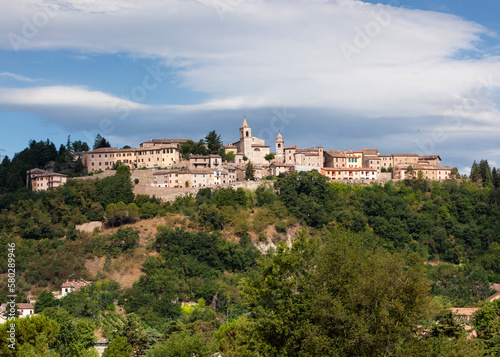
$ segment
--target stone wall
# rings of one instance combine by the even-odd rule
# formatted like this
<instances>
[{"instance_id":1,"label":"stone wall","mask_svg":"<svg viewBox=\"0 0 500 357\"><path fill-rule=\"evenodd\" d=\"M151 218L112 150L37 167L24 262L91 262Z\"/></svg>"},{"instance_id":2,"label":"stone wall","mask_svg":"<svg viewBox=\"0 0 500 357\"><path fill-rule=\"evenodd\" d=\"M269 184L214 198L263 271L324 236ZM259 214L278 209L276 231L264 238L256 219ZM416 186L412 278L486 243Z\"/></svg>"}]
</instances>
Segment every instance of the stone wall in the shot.
<instances>
[{"instance_id":1,"label":"stone wall","mask_svg":"<svg viewBox=\"0 0 500 357\"><path fill-rule=\"evenodd\" d=\"M173 189L166 189L168 190L172 190L174 191L161 195L158 193L161 191L153 191L164 189L162 188L149 187L153 190L150 190L154 195L164 201L169 202L175 201L176 198L180 196L186 196L190 195L195 196L200 188ZM215 189L218 188L225 188L232 187L233 189L242 188L246 189L253 190L257 189L261 184L266 184L270 185L273 182L259 181L240 181L232 183L219 185L206 186L209 188Z\"/></svg>"}]
</instances>

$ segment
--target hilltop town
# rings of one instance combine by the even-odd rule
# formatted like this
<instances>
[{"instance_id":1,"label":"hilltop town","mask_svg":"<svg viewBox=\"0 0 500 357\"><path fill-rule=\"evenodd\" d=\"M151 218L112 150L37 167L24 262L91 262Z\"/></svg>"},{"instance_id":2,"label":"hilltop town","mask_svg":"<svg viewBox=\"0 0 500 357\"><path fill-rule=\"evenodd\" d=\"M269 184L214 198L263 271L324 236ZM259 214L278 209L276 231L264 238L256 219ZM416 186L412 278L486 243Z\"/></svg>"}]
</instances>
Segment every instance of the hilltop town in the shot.
<instances>
[{"instance_id":1,"label":"hilltop town","mask_svg":"<svg viewBox=\"0 0 500 357\"><path fill-rule=\"evenodd\" d=\"M407 154L401 153L381 154L378 149L366 149L342 151L338 150L326 150L321 146L310 148L300 148L295 145L287 145L281 132L277 134L273 149L262 139L252 135L252 128L245 117L239 131L239 141L223 145L225 157L218 154L203 155L191 154L184 158L182 154L182 145L190 141L189 139L153 139L141 143L138 148L101 147L93 150L76 152L72 154L83 163L87 172L91 174L108 171L120 165L125 165L131 169L150 170L152 178L151 186L161 188L198 188L232 183L250 178L257 179L273 176L287 175L293 171L307 171L316 170L331 180L349 182L359 182L398 180L410 178L417 178L440 181L455 178L456 171L451 167L441 166L441 159L438 154L430 155ZM56 187L66 182L68 177L62 174L38 169L34 169L29 172L34 190L45 190L50 187ZM247 170L251 163L252 174L248 175Z\"/></svg>"}]
</instances>

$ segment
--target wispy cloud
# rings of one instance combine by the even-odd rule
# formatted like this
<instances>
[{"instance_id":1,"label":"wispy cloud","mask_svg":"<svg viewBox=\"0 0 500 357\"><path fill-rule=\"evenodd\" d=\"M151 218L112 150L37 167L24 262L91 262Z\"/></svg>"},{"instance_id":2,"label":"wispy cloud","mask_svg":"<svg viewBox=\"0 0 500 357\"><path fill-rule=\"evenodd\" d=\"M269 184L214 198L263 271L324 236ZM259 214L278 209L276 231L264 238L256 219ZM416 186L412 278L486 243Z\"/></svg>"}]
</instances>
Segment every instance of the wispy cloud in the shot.
<instances>
[{"instance_id":1,"label":"wispy cloud","mask_svg":"<svg viewBox=\"0 0 500 357\"><path fill-rule=\"evenodd\" d=\"M43 79L37 78L31 78L21 75L13 73L5 72L0 72L0 77L6 77L14 79L18 81L29 82L36 82L41 80Z\"/></svg>"}]
</instances>

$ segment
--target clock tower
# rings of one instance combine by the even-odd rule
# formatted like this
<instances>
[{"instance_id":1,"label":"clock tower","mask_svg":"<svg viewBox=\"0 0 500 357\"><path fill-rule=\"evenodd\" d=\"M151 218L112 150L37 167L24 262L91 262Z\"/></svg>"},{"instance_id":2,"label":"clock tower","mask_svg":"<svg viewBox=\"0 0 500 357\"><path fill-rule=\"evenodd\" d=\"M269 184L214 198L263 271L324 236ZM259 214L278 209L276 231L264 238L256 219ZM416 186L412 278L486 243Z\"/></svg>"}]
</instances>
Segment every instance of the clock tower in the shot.
<instances>
[{"instance_id":1,"label":"clock tower","mask_svg":"<svg viewBox=\"0 0 500 357\"><path fill-rule=\"evenodd\" d=\"M284 163L285 159L284 152L284 143L283 138L280 132L279 132L277 137L276 140L276 159L275 157L276 162L280 163Z\"/></svg>"}]
</instances>

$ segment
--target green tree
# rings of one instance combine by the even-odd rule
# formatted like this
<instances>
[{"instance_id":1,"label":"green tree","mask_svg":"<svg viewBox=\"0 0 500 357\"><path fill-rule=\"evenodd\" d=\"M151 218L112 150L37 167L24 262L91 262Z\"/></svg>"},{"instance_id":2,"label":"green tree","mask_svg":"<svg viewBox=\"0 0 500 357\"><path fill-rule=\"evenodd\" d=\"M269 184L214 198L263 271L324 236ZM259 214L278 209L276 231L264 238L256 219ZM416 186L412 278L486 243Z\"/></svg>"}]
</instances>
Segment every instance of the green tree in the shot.
<instances>
[{"instance_id":1,"label":"green tree","mask_svg":"<svg viewBox=\"0 0 500 357\"><path fill-rule=\"evenodd\" d=\"M275 159L275 155L272 153L268 153L270 154L266 154L264 157L264 159L270 163L271 161Z\"/></svg>"},{"instance_id":2,"label":"green tree","mask_svg":"<svg viewBox=\"0 0 500 357\"><path fill-rule=\"evenodd\" d=\"M480 172L479 165L474 161L471 168L470 175L470 180L473 182L478 183L481 178L481 174Z\"/></svg>"},{"instance_id":3,"label":"green tree","mask_svg":"<svg viewBox=\"0 0 500 357\"><path fill-rule=\"evenodd\" d=\"M58 305L58 301L54 296L52 292L48 291L44 291L38 295L34 308L34 313L39 313L43 311L43 309L50 307L54 307Z\"/></svg>"},{"instance_id":4,"label":"green tree","mask_svg":"<svg viewBox=\"0 0 500 357\"><path fill-rule=\"evenodd\" d=\"M482 182L483 188L492 184L492 175L491 170L489 164L487 160L481 160L479 164L479 174Z\"/></svg>"},{"instance_id":5,"label":"green tree","mask_svg":"<svg viewBox=\"0 0 500 357\"><path fill-rule=\"evenodd\" d=\"M41 315L39 316L32 316L28 318L20 318L9 320L0 326L0 355L4 357L15 356L22 346L30 345L29 351L34 352L36 356L56 356L50 352L50 346L56 341L56 337L60 330L60 326L56 321L52 320L45 316ZM15 337L10 340L11 336L10 330L15 330ZM9 348L9 345L14 345L14 349ZM24 347L27 352L29 347Z\"/></svg>"},{"instance_id":6,"label":"green tree","mask_svg":"<svg viewBox=\"0 0 500 357\"><path fill-rule=\"evenodd\" d=\"M53 308L49 308L44 311L44 315L45 315L54 320L59 324L61 328L53 345L61 357L81 357L94 356L93 347L96 339L94 334L95 328L95 323L87 319L76 319L69 315L68 311L63 308L59 309Z\"/></svg>"},{"instance_id":7,"label":"green tree","mask_svg":"<svg viewBox=\"0 0 500 357\"><path fill-rule=\"evenodd\" d=\"M100 196L100 202L103 207L107 207L111 203L115 203L122 202L126 204L133 203L135 196L133 192L133 185L130 179L130 176L126 175L115 174L98 181L96 184L99 190Z\"/></svg>"},{"instance_id":8,"label":"green tree","mask_svg":"<svg viewBox=\"0 0 500 357\"><path fill-rule=\"evenodd\" d=\"M190 357L194 356L207 357L213 355L216 351L212 342L207 340L200 332L193 333L187 330L172 333L165 342L154 347L147 352L146 357Z\"/></svg>"},{"instance_id":9,"label":"green tree","mask_svg":"<svg viewBox=\"0 0 500 357\"><path fill-rule=\"evenodd\" d=\"M89 145L85 142L79 140L77 141L72 142L71 147L71 151L74 152L83 152L88 151L90 150Z\"/></svg>"},{"instance_id":10,"label":"green tree","mask_svg":"<svg viewBox=\"0 0 500 357\"><path fill-rule=\"evenodd\" d=\"M405 175L405 179L410 179L410 180L415 178L415 171L413 167L411 165L407 167Z\"/></svg>"},{"instance_id":11,"label":"green tree","mask_svg":"<svg viewBox=\"0 0 500 357\"><path fill-rule=\"evenodd\" d=\"M130 357L133 351L133 347L129 344L126 337L115 337L110 343L104 351L101 357Z\"/></svg>"},{"instance_id":12,"label":"green tree","mask_svg":"<svg viewBox=\"0 0 500 357\"><path fill-rule=\"evenodd\" d=\"M235 156L234 152L232 151L225 153L224 159L228 162L234 162Z\"/></svg>"},{"instance_id":13,"label":"green tree","mask_svg":"<svg viewBox=\"0 0 500 357\"><path fill-rule=\"evenodd\" d=\"M254 167L251 161L249 161L246 166L245 171L245 180L255 180L255 172Z\"/></svg>"},{"instance_id":14,"label":"green tree","mask_svg":"<svg viewBox=\"0 0 500 357\"><path fill-rule=\"evenodd\" d=\"M500 188L500 170L498 170L494 167L492 170L492 182L494 187L496 188Z\"/></svg>"},{"instance_id":15,"label":"green tree","mask_svg":"<svg viewBox=\"0 0 500 357\"><path fill-rule=\"evenodd\" d=\"M231 357L246 357L259 356L258 350L258 346L262 345L262 341L259 341L253 332L255 328L253 321L243 316L242 316L237 319L227 322L219 328L214 335L215 340L219 351L223 353L224 356Z\"/></svg>"},{"instance_id":16,"label":"green tree","mask_svg":"<svg viewBox=\"0 0 500 357\"><path fill-rule=\"evenodd\" d=\"M182 159L187 160L188 160L190 154L194 153L194 150L195 144L192 140L188 140L184 143L182 143L179 149Z\"/></svg>"},{"instance_id":17,"label":"green tree","mask_svg":"<svg viewBox=\"0 0 500 357\"><path fill-rule=\"evenodd\" d=\"M222 141L221 136L217 134L215 130L211 130L206 136L204 140L204 142L206 145L208 149L208 153L211 154L218 154L222 156L223 156L224 152L224 149Z\"/></svg>"},{"instance_id":18,"label":"green tree","mask_svg":"<svg viewBox=\"0 0 500 357\"><path fill-rule=\"evenodd\" d=\"M103 148L110 147L110 143L103 137L99 134L98 133L95 139L93 149Z\"/></svg>"},{"instance_id":19,"label":"green tree","mask_svg":"<svg viewBox=\"0 0 500 357\"><path fill-rule=\"evenodd\" d=\"M118 209L117 204L111 203L106 208L105 214L106 220L112 225L113 229L115 224L120 218L120 213Z\"/></svg>"},{"instance_id":20,"label":"green tree","mask_svg":"<svg viewBox=\"0 0 500 357\"><path fill-rule=\"evenodd\" d=\"M405 262L402 256L389 254L381 249L365 247L366 243L357 236L346 232L325 233L327 239L324 244L307 238L306 232L302 232L290 248L283 244L278 247L275 255L263 257L257 277L245 281L243 293L255 322L257 339L264 341L258 348L259 353L266 355L321 355L364 356L393 355L398 348L413 337L413 328L425 314L429 303L428 284L421 262L413 255Z\"/></svg>"},{"instance_id":21,"label":"green tree","mask_svg":"<svg viewBox=\"0 0 500 357\"><path fill-rule=\"evenodd\" d=\"M500 299L497 299L491 302L489 301L476 312L474 320L474 325L480 339L484 341L486 346L485 356L500 356Z\"/></svg>"}]
</instances>

